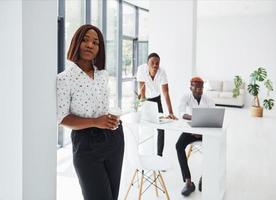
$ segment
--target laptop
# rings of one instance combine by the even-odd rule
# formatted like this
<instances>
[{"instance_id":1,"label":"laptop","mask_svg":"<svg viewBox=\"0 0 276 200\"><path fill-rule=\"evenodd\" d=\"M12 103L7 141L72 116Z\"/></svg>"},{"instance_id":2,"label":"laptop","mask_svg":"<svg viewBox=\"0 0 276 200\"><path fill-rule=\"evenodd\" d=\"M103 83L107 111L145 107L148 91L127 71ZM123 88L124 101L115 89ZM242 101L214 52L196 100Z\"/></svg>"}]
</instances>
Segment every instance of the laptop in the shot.
<instances>
[{"instance_id":1,"label":"laptop","mask_svg":"<svg viewBox=\"0 0 276 200\"><path fill-rule=\"evenodd\" d=\"M158 104L156 102L146 101L145 101L141 107L140 109L141 113L141 118L142 120L154 123L163 124L161 123L166 123L174 121L175 120L171 119L165 118L163 113L159 113L158 110Z\"/></svg>"},{"instance_id":2,"label":"laptop","mask_svg":"<svg viewBox=\"0 0 276 200\"><path fill-rule=\"evenodd\" d=\"M192 121L190 122L186 122L192 127L212 127L221 128L223 125L225 109L223 108L193 108L192 111Z\"/></svg>"}]
</instances>

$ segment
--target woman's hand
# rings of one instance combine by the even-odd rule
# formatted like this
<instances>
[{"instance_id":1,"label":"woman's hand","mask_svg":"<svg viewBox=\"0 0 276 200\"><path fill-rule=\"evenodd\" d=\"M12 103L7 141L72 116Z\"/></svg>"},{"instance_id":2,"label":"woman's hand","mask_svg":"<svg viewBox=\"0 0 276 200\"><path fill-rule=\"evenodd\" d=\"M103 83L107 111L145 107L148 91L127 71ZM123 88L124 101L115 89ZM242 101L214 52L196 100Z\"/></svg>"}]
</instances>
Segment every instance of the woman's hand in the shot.
<instances>
[{"instance_id":1,"label":"woman's hand","mask_svg":"<svg viewBox=\"0 0 276 200\"><path fill-rule=\"evenodd\" d=\"M109 129L113 130L118 128L119 122L119 118L116 116L109 114L108 115L104 115L97 118L96 119L96 126L99 128L105 129Z\"/></svg>"}]
</instances>

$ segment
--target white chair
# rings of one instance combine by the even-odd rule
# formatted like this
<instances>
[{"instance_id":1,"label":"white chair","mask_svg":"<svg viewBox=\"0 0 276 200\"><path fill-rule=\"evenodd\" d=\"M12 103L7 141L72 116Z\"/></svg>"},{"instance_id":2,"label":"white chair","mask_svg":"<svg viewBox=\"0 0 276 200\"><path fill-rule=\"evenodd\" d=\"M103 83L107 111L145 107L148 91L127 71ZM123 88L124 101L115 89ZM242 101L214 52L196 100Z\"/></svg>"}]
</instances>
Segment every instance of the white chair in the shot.
<instances>
[{"instance_id":1,"label":"white chair","mask_svg":"<svg viewBox=\"0 0 276 200\"><path fill-rule=\"evenodd\" d=\"M202 141L195 141L188 145L187 151L185 152L186 154L187 160L188 160L192 153L198 153L196 152L202 153ZM199 189L201 192L201 187L202 187L200 183ZM202 177L201 175L200 181L201 183Z\"/></svg>"},{"instance_id":2,"label":"white chair","mask_svg":"<svg viewBox=\"0 0 276 200\"><path fill-rule=\"evenodd\" d=\"M191 155L191 153L195 153L197 152L202 153L202 141L194 141L196 142L191 142L193 143L189 144L186 152L187 161Z\"/></svg>"},{"instance_id":3,"label":"white chair","mask_svg":"<svg viewBox=\"0 0 276 200\"><path fill-rule=\"evenodd\" d=\"M167 170L170 168L170 163L165 161L164 158L156 155L140 155L138 149L138 136L139 124L124 124L125 139L126 143L126 148L127 158L129 162L135 169L134 173L132 177L131 181L124 199L126 200L130 190L132 186L136 183L138 184L139 192L138 196L138 200L142 200L142 195L150 186L154 185L157 198L158 196L158 190L162 191L165 195L167 200L171 200L170 199L164 180L160 171ZM150 184L143 190L143 187L146 181ZM139 174L141 174L141 178L139 181Z\"/></svg>"}]
</instances>

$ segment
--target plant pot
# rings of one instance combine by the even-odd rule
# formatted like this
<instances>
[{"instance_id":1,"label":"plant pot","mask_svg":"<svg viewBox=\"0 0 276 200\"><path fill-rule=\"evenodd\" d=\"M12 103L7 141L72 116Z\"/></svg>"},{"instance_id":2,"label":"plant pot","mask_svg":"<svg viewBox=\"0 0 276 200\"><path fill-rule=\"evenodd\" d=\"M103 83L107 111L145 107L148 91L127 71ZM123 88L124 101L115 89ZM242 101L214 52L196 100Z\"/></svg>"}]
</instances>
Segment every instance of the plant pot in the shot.
<instances>
[{"instance_id":1,"label":"plant pot","mask_svg":"<svg viewBox=\"0 0 276 200\"><path fill-rule=\"evenodd\" d=\"M250 112L251 116L256 117L263 117L263 107L259 107L253 106L250 108Z\"/></svg>"}]
</instances>

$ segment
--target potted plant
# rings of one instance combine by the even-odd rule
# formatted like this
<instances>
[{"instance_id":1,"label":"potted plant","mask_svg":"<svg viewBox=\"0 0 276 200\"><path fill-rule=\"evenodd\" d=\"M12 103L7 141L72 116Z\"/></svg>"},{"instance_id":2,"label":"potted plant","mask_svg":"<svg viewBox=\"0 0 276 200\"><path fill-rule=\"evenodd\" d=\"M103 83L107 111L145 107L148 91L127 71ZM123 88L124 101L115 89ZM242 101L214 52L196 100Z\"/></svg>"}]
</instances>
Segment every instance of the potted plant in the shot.
<instances>
[{"instance_id":1,"label":"potted plant","mask_svg":"<svg viewBox=\"0 0 276 200\"><path fill-rule=\"evenodd\" d=\"M131 113L131 118L133 119L130 119L134 122L139 122L141 118L141 114L139 110L139 109L147 99L143 99L142 100L141 95L139 95L135 90L135 98L134 105L133 109L134 107L134 112Z\"/></svg>"},{"instance_id":2,"label":"potted plant","mask_svg":"<svg viewBox=\"0 0 276 200\"><path fill-rule=\"evenodd\" d=\"M234 87L232 91L233 97L235 98L239 96L240 94L240 90L243 83L241 76L235 76L234 81Z\"/></svg>"},{"instance_id":3,"label":"potted plant","mask_svg":"<svg viewBox=\"0 0 276 200\"><path fill-rule=\"evenodd\" d=\"M273 92L273 86L271 80L267 78L267 72L265 68L261 67L260 66L257 70L253 71L250 75L250 82L247 87L249 94L253 95L253 102L250 111L251 111L251 115L257 117L261 117L263 116L263 106L264 108L270 110L273 108L274 104L274 99L269 98L269 95L272 90ZM239 90L242 83L242 78L239 76L235 76L234 81L233 97L237 97L239 94ZM262 83L262 81L267 90L267 95L265 99L263 101L262 107L260 103L259 93L260 89L260 83Z\"/></svg>"},{"instance_id":4,"label":"potted plant","mask_svg":"<svg viewBox=\"0 0 276 200\"><path fill-rule=\"evenodd\" d=\"M274 105L274 100L270 98L269 97L269 93L274 90L273 89L272 82L267 77L267 72L265 68L261 67L251 73L250 77L251 79L247 89L250 94L253 95L254 99L253 100L253 104L251 108L251 114L252 116L261 117L263 116L263 109L260 103L259 95L260 85L259 85L262 81L267 90L267 96L264 100L263 103L263 107L264 105L265 109L271 110Z\"/></svg>"}]
</instances>

